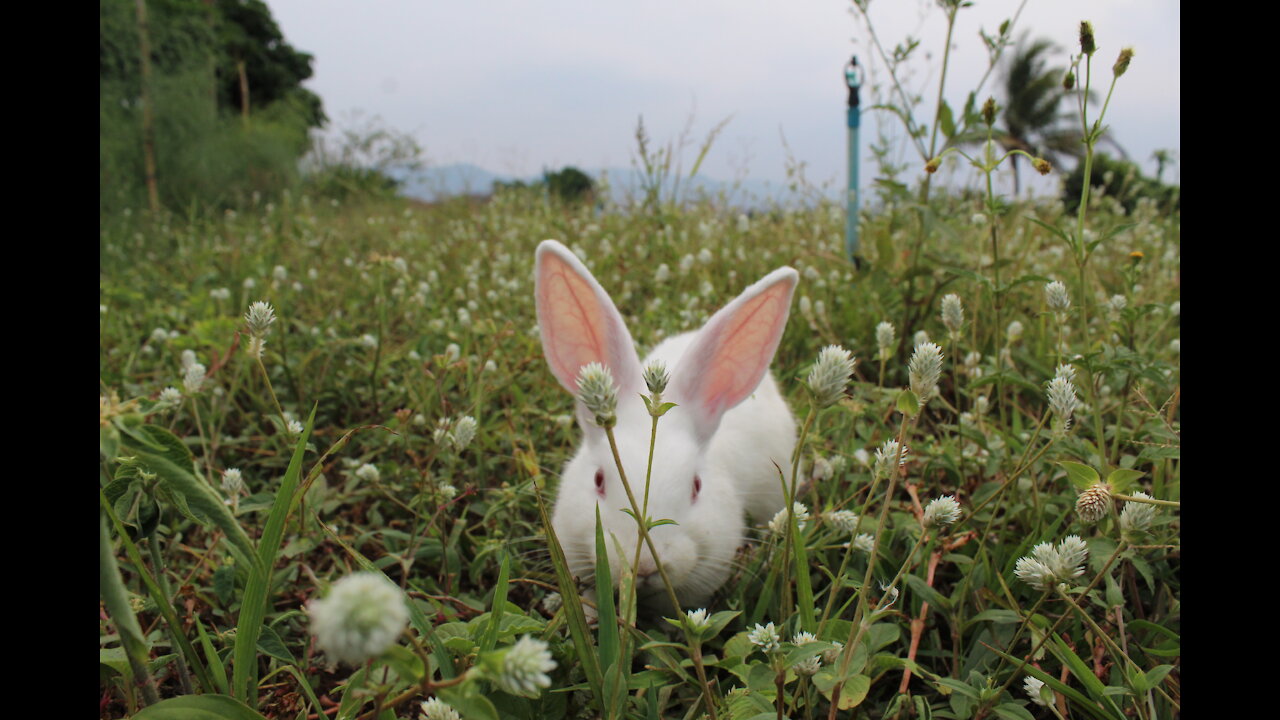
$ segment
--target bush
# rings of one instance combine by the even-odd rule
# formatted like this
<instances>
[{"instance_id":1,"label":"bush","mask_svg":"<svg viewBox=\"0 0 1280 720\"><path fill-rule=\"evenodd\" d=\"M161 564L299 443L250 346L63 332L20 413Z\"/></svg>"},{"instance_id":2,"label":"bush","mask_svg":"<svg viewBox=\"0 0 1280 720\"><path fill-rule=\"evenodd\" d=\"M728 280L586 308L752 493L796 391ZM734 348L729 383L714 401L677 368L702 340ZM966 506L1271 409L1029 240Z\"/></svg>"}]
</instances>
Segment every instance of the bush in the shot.
<instances>
[{"instance_id":1,"label":"bush","mask_svg":"<svg viewBox=\"0 0 1280 720\"><path fill-rule=\"evenodd\" d=\"M1107 196L1114 198L1131 214L1139 198L1146 197L1154 198L1161 210L1180 209L1180 187L1163 184L1154 179L1143 176L1135 164L1100 153L1094 156L1090 175L1092 188L1101 188ZM1075 212L1079 206L1085 162L1081 161L1065 180L1062 193L1064 204L1068 212Z\"/></svg>"}]
</instances>

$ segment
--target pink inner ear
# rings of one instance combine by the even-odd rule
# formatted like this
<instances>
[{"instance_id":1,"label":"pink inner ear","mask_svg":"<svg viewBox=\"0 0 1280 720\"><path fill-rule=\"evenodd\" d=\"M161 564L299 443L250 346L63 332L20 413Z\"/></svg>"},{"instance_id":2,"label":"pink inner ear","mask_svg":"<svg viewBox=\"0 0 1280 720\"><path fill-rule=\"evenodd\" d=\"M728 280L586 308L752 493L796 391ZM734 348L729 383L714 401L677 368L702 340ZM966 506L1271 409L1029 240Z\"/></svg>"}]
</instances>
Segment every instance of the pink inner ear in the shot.
<instances>
[{"instance_id":1,"label":"pink inner ear","mask_svg":"<svg viewBox=\"0 0 1280 720\"><path fill-rule=\"evenodd\" d=\"M578 275L566 262L553 252L547 252L539 257L538 314L545 354L553 372L564 387L576 393L576 378L580 367L591 362L607 363L607 341L603 335L606 330L605 313L599 302L594 289L586 279Z\"/></svg>"},{"instance_id":2,"label":"pink inner ear","mask_svg":"<svg viewBox=\"0 0 1280 720\"><path fill-rule=\"evenodd\" d=\"M758 385L766 372L774 354L789 312L789 302L794 282L778 282L744 303L714 328L708 327L703 332L713 331L716 337L710 338L713 352L704 365L699 380L691 389L705 411L715 418L745 399Z\"/></svg>"}]
</instances>

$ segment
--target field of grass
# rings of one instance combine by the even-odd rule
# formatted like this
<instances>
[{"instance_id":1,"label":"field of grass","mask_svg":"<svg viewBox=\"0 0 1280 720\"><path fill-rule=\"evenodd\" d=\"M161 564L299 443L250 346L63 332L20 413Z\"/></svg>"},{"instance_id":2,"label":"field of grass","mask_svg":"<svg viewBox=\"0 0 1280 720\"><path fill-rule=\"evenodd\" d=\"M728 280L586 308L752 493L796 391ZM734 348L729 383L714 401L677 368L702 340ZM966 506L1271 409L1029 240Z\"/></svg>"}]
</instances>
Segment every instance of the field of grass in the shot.
<instances>
[{"instance_id":1,"label":"field of grass","mask_svg":"<svg viewBox=\"0 0 1280 720\"><path fill-rule=\"evenodd\" d=\"M1058 201L1008 206L995 218L982 198L936 196L925 206L893 202L864 218L860 268L843 256L843 208L827 206L740 216L705 205L625 213L510 191L484 204L337 203L299 195L211 216L104 216L100 237L101 717L349 718L453 717L433 696L467 718L618 717L1173 718L1180 707L1179 216L1142 201L1132 213L1095 193L1082 216L1066 215ZM797 515L752 528L731 577L701 614L664 621L598 572L598 623L588 620L546 530L561 472L581 436L571 397L555 382L543 358L533 301L533 248L546 237L564 241L612 294L643 353L664 338L696 327L748 285L784 264L801 273L791 316L771 369L803 429ZM807 378L826 345L847 348L857 361L840 401L819 405ZM926 361L930 342L944 358L934 391Z\"/></svg>"}]
</instances>

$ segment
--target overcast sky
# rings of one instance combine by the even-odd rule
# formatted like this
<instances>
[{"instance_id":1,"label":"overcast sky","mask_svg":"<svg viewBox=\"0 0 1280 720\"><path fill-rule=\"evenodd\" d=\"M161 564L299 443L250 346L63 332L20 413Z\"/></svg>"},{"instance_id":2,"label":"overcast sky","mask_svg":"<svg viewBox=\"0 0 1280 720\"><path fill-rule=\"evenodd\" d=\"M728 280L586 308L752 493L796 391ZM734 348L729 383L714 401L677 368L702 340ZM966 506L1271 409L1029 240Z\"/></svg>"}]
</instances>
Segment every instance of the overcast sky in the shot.
<instances>
[{"instance_id":1,"label":"overcast sky","mask_svg":"<svg viewBox=\"0 0 1280 720\"><path fill-rule=\"evenodd\" d=\"M684 155L688 168L705 134L720 121L732 117L703 165L703 174L726 180L742 175L781 182L786 177L787 146L813 183L845 184L845 100L842 67L854 52L867 65L874 53L866 26L847 0L655 0L628 3L599 0L485 0L446 2L419 0L267 0L288 42L315 56L315 75L306 85L321 96L332 122L341 126L357 110L417 138L429 164L472 163L500 173L525 176L570 164L586 169L630 166L639 116L655 141L675 140L692 116L692 145ZM1136 56L1113 96L1107 117L1114 138L1152 175L1154 149L1180 149L1180 6L1171 0L1027 0L1015 28L1058 43L1052 65L1064 67L1077 42L1078 21L1091 20L1097 37L1095 82L1104 93L1120 48L1132 45ZM918 116L932 119L946 20L932 0L874 0L868 8L876 33L889 50L909 35L922 40L907 77L910 90L928 99ZM959 13L946 89L947 102L958 109L986 72L987 54L978 37L979 28L992 32L1019 9L1019 0L979 0ZM862 186L878 174L866 145L881 131L900 135L900 122L887 113L865 111L862 129ZM920 175L922 162L899 142L907 182ZM879 62L869 68L866 84L888 84ZM1000 93L998 72L985 82L981 96ZM879 99L864 90L863 108ZM1176 164L1164 178L1178 178Z\"/></svg>"}]
</instances>

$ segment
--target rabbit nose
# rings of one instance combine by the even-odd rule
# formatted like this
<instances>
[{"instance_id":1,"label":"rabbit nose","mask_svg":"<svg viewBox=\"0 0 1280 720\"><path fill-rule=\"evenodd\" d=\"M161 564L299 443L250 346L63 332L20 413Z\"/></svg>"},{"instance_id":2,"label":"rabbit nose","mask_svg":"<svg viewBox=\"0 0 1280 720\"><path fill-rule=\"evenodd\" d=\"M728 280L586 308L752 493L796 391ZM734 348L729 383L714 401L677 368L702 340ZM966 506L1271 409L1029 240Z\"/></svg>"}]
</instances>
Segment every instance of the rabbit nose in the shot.
<instances>
[{"instance_id":1,"label":"rabbit nose","mask_svg":"<svg viewBox=\"0 0 1280 720\"><path fill-rule=\"evenodd\" d=\"M648 579L657 573L657 568L655 563L651 557L642 557L637 567L637 576L641 579Z\"/></svg>"}]
</instances>

